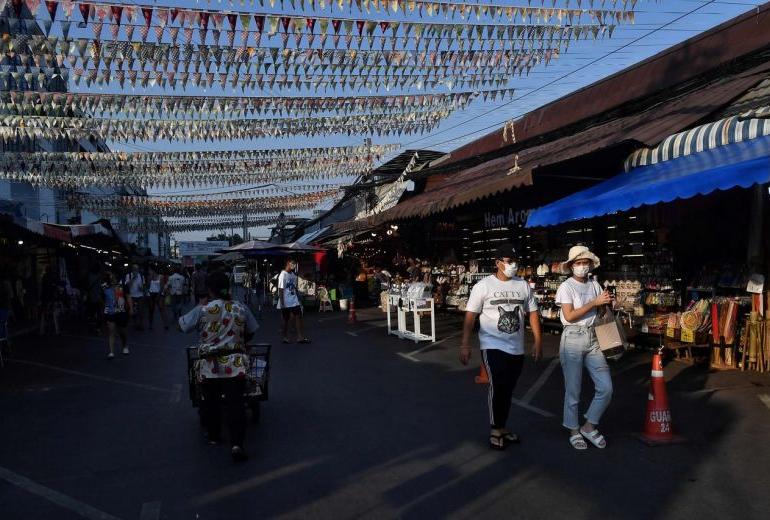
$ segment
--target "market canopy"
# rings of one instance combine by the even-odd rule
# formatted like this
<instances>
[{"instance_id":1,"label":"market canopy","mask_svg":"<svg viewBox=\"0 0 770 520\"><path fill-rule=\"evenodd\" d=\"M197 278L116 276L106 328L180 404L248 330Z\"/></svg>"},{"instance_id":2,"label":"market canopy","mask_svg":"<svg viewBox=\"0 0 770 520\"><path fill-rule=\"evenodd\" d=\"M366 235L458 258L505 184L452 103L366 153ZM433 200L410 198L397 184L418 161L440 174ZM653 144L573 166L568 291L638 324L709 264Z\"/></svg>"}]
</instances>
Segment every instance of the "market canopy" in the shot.
<instances>
[{"instance_id":1,"label":"market canopy","mask_svg":"<svg viewBox=\"0 0 770 520\"><path fill-rule=\"evenodd\" d=\"M222 250L222 251L229 252L236 251L245 253L248 252L260 251L271 248L276 246L277 244L272 243L264 241L256 240L251 240Z\"/></svg>"},{"instance_id":2,"label":"market canopy","mask_svg":"<svg viewBox=\"0 0 770 520\"><path fill-rule=\"evenodd\" d=\"M315 239L319 237L324 234L328 229L329 231L330 226L325 226L320 229L306 233L300 237L297 241L302 243L309 244Z\"/></svg>"},{"instance_id":3,"label":"market canopy","mask_svg":"<svg viewBox=\"0 0 770 520\"><path fill-rule=\"evenodd\" d=\"M325 251L325 248L318 247L298 241L287 243L288 244L282 244L275 248L276 250L285 251L288 253L311 253Z\"/></svg>"},{"instance_id":4,"label":"market canopy","mask_svg":"<svg viewBox=\"0 0 770 520\"><path fill-rule=\"evenodd\" d=\"M212 260L214 262L223 262L239 261L245 258L242 252L233 251L228 253L223 254L217 257Z\"/></svg>"},{"instance_id":5,"label":"market canopy","mask_svg":"<svg viewBox=\"0 0 770 520\"><path fill-rule=\"evenodd\" d=\"M284 244L279 244L263 241L253 240L222 250L228 252L239 252L247 256L251 256L263 254L266 255L283 255L302 253L313 253L325 250L302 242L297 241Z\"/></svg>"},{"instance_id":6,"label":"market canopy","mask_svg":"<svg viewBox=\"0 0 770 520\"><path fill-rule=\"evenodd\" d=\"M530 216L527 224L528 228L553 225L574 220L596 217L619 211L625 211L642 206L707 194L717 190L725 190L737 187L749 187L757 183L766 183L770 181L770 136L764 136L753 140L734 143L659 163L633 169L587 189L536 210Z\"/></svg>"}]
</instances>

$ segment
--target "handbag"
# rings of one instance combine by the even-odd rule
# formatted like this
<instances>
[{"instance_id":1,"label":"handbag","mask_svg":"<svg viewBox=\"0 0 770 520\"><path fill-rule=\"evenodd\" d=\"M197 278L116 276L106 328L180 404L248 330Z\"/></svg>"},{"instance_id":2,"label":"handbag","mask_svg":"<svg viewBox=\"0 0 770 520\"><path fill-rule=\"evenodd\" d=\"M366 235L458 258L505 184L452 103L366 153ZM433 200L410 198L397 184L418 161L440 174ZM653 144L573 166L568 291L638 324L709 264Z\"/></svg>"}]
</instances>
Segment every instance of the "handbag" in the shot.
<instances>
[{"instance_id":1,"label":"handbag","mask_svg":"<svg viewBox=\"0 0 770 520\"><path fill-rule=\"evenodd\" d=\"M598 316L595 324L594 329L600 349L603 352L619 348L624 348L627 342L624 329L619 317L614 314L609 308L605 308L602 316Z\"/></svg>"}]
</instances>

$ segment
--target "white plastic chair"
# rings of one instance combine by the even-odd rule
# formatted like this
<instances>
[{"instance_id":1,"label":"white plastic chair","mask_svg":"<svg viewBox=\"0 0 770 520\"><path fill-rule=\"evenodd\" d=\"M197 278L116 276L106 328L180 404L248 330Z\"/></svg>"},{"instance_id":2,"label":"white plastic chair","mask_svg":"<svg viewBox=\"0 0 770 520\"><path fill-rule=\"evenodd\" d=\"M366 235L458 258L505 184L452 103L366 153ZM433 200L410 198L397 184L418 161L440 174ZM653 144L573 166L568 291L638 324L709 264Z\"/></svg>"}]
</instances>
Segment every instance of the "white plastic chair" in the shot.
<instances>
[{"instance_id":1,"label":"white plastic chair","mask_svg":"<svg viewBox=\"0 0 770 520\"><path fill-rule=\"evenodd\" d=\"M329 297L328 291L326 288L320 287L317 292L319 301L319 312L333 311L333 306L331 301Z\"/></svg>"}]
</instances>

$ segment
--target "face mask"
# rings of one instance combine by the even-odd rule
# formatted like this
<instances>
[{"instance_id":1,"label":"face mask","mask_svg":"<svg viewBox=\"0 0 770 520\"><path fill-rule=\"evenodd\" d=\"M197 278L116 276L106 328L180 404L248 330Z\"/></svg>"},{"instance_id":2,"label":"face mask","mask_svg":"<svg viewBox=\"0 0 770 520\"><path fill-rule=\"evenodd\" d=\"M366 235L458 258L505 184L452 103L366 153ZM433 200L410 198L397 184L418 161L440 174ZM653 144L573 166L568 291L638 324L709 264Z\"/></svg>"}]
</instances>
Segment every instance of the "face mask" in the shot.
<instances>
[{"instance_id":1,"label":"face mask","mask_svg":"<svg viewBox=\"0 0 770 520\"><path fill-rule=\"evenodd\" d=\"M572 269L574 275L579 278L583 278L587 276L589 274L590 270L590 266L586 265L580 265L578 266L573 266Z\"/></svg>"},{"instance_id":2,"label":"face mask","mask_svg":"<svg viewBox=\"0 0 770 520\"><path fill-rule=\"evenodd\" d=\"M517 271L518 266L516 262L508 264L504 264L504 273L506 277L510 278L514 277Z\"/></svg>"}]
</instances>

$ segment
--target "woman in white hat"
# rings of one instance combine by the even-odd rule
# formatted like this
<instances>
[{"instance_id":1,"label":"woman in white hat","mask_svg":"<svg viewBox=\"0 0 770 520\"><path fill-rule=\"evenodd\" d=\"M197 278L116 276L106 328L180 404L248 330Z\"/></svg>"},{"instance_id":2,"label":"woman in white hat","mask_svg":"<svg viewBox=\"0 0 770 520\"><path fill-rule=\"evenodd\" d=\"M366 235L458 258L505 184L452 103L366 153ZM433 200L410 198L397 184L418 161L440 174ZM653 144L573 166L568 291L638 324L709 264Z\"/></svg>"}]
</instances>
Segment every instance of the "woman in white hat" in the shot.
<instances>
[{"instance_id":1,"label":"woman in white hat","mask_svg":"<svg viewBox=\"0 0 770 520\"><path fill-rule=\"evenodd\" d=\"M560 357L565 383L565 393L563 426L571 431L569 442L575 449L583 450L587 449L586 439L598 448L606 448L606 441L596 428L612 397L612 384L609 367L604 356L599 347L594 328L598 308L611 302L613 297L596 282L589 280L589 273L600 265L600 259L585 246L575 246L570 249L568 260L562 264L562 273L573 275L558 287L556 302L561 308L561 321L564 326L560 347ZM583 367L587 369L595 387L595 395L585 415L586 421L582 427L579 424L578 407L580 399Z\"/></svg>"}]
</instances>

